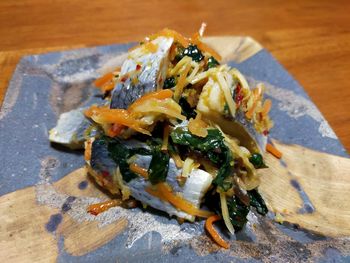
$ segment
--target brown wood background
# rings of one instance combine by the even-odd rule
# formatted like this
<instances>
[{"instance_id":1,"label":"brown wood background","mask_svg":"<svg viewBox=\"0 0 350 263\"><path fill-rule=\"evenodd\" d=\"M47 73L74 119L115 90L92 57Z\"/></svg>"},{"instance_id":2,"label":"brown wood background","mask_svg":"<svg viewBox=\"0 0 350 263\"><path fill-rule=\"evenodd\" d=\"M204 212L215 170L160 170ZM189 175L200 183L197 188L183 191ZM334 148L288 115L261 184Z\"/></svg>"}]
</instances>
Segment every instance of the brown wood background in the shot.
<instances>
[{"instance_id":1,"label":"brown wood background","mask_svg":"<svg viewBox=\"0 0 350 263\"><path fill-rule=\"evenodd\" d=\"M175 29L188 36L198 29L202 21L208 22L207 35L249 35L258 41L273 54L302 85L325 116L349 152L350 149L350 1L261 1L257 0L239 1L224 1L220 0L204 1L129 1L105 0L101 1L63 0L0 0L0 102L1 104L9 80L19 58L25 54L39 53L50 50L59 50L77 47L100 45L140 40L145 36L166 27Z\"/></svg>"}]
</instances>

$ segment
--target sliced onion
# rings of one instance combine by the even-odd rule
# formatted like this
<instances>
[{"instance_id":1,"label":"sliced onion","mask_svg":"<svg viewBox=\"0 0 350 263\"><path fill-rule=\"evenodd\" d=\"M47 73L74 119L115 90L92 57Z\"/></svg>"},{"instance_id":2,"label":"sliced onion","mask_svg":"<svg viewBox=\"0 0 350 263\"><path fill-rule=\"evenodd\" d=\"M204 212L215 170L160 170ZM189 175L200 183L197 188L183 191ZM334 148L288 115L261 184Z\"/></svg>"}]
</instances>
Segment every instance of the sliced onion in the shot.
<instances>
[{"instance_id":1,"label":"sliced onion","mask_svg":"<svg viewBox=\"0 0 350 263\"><path fill-rule=\"evenodd\" d=\"M235 77L236 77L242 86L243 89L250 90L249 86L247 81L240 71L239 71L235 68L234 68L230 70L230 73Z\"/></svg>"},{"instance_id":2,"label":"sliced onion","mask_svg":"<svg viewBox=\"0 0 350 263\"><path fill-rule=\"evenodd\" d=\"M226 196L224 192L220 192L220 196L221 208L222 214L225 224L227 228L231 234L234 234L234 228L231 222L229 215L227 203Z\"/></svg>"},{"instance_id":3,"label":"sliced onion","mask_svg":"<svg viewBox=\"0 0 350 263\"><path fill-rule=\"evenodd\" d=\"M231 92L228 86L226 81L223 76L222 73L218 73L217 76L220 86L224 94L225 99L231 113L232 117L235 117L236 111L236 104L233 99Z\"/></svg>"}]
</instances>

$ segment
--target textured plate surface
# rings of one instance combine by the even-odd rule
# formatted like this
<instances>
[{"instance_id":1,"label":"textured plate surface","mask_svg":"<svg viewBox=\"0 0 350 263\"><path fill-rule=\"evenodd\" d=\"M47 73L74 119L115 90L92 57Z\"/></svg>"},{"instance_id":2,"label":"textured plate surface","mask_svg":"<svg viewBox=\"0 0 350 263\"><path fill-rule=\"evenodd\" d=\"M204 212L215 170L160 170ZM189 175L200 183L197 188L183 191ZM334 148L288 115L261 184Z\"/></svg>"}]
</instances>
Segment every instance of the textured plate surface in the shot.
<instances>
[{"instance_id":1,"label":"textured plate surface","mask_svg":"<svg viewBox=\"0 0 350 263\"><path fill-rule=\"evenodd\" d=\"M101 100L92 83L97 76L122 63L125 53L133 44L107 46L23 57L18 65L7 92L0 114L0 150L1 154L0 187L1 201L6 210L7 227L3 227L4 238L16 246L25 247L23 259L46 260L65 262L141 262L148 261L157 262L190 261L207 262L220 261L224 262L239 261L257 262L262 261L314 261L327 262L331 260L346 262L350 246L348 239L334 239L312 234L288 224L282 225L273 222L271 213L266 219L250 214L251 223L236 236L226 237L237 241L232 243L230 252L220 249L209 240L203 231L203 222L179 225L177 221L155 211L127 210L116 208L96 217L86 214L85 209L88 204L96 202L107 197L86 176L82 170L78 170L84 163L81 152L52 147L48 141L48 130L54 126L60 113ZM263 81L267 87L266 95L274 101L271 116L275 123L271 137L287 144L295 144L322 152L347 157L347 153L326 121L301 87L268 52L250 38L232 37L217 37L206 39L220 50L228 64L237 68L248 77L250 85ZM42 224L34 234L41 238L33 240L26 231L35 226L23 218L32 216L35 209L42 211L35 224ZM0 253L13 260L22 261L15 247L5 255L4 246ZM45 256L36 257L38 243ZM22 206L17 207L15 202L10 200L22 200Z\"/></svg>"}]
</instances>

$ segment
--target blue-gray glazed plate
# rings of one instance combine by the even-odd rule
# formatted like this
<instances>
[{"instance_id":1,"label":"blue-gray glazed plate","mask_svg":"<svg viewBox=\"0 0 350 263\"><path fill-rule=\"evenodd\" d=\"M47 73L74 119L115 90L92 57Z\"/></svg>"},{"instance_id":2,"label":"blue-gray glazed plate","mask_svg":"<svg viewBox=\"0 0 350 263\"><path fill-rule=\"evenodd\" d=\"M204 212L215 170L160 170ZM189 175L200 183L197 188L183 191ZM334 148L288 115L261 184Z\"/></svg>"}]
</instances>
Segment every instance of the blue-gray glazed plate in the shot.
<instances>
[{"instance_id":1,"label":"blue-gray glazed plate","mask_svg":"<svg viewBox=\"0 0 350 263\"><path fill-rule=\"evenodd\" d=\"M87 205L109 197L87 177L83 168L84 162L83 153L52 146L48 140L48 132L56 123L59 114L100 100L99 92L93 87L93 81L103 73L121 64L127 51L134 43L130 43L27 56L21 59L12 78L0 112L0 150L1 154L0 187L0 205L2 213L0 257L5 261L112 262L284 262L350 262L350 241L344 236L325 235L326 231L314 231L318 221L311 227L291 217L291 223L275 223L275 214L271 211L266 218L251 213L246 227L234 236L223 235L232 244L229 250L221 249L208 238L201 222L180 224L166 215L151 209L126 209L115 207L98 216L92 216L86 212ZM335 134L303 89L273 57L255 41L248 37L212 37L205 40L219 50L225 62L237 68L248 77L250 83L264 82L266 89L266 94L273 102L271 116L275 124L270 137L282 143L280 147L300 153L310 153L310 159L322 156L348 165L348 155ZM301 187L304 182L288 178L286 189L300 198L304 205L299 210L301 217L310 215L319 211L312 194ZM280 176L295 176L286 168L293 159L277 162L284 169ZM288 218L288 211L280 210L279 216ZM345 232L350 233L349 226L345 226ZM293 143L300 146L287 146ZM286 153L286 157L294 155ZM282 171L280 167L274 171Z\"/></svg>"}]
</instances>

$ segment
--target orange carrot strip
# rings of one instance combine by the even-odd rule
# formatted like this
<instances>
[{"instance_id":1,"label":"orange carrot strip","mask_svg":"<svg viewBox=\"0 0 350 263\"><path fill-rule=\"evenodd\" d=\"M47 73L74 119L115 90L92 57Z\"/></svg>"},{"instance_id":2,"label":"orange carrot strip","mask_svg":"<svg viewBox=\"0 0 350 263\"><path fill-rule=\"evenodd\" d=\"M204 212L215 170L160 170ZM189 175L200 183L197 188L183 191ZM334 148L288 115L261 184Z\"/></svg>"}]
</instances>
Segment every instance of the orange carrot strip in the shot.
<instances>
[{"instance_id":1,"label":"orange carrot strip","mask_svg":"<svg viewBox=\"0 0 350 263\"><path fill-rule=\"evenodd\" d=\"M92 118L96 123L103 124L113 124L115 123L129 127L141 133L145 134L150 135L149 131L146 130L141 127L147 125L143 121L134 119L127 110L119 109L111 109L104 107L98 107L94 105L85 111L85 115L88 117Z\"/></svg>"},{"instance_id":2,"label":"orange carrot strip","mask_svg":"<svg viewBox=\"0 0 350 263\"><path fill-rule=\"evenodd\" d=\"M184 70L178 79L178 81L175 87L174 99L177 101L179 101L180 98L183 90L185 88L187 75L191 68L191 64L189 63L188 63L185 68Z\"/></svg>"},{"instance_id":3,"label":"orange carrot strip","mask_svg":"<svg viewBox=\"0 0 350 263\"><path fill-rule=\"evenodd\" d=\"M125 128L125 126L124 126L116 123L111 126L111 127L108 131L108 136L113 137L115 137L121 134L121 133Z\"/></svg>"},{"instance_id":4,"label":"orange carrot strip","mask_svg":"<svg viewBox=\"0 0 350 263\"><path fill-rule=\"evenodd\" d=\"M94 83L96 87L101 87L107 83L113 80L114 74L111 72L110 72L106 74L96 80L95 81Z\"/></svg>"},{"instance_id":5,"label":"orange carrot strip","mask_svg":"<svg viewBox=\"0 0 350 263\"><path fill-rule=\"evenodd\" d=\"M190 39L192 43L200 41L200 36L199 32L195 32L191 37Z\"/></svg>"},{"instance_id":6,"label":"orange carrot strip","mask_svg":"<svg viewBox=\"0 0 350 263\"><path fill-rule=\"evenodd\" d=\"M246 112L246 117L249 119L251 119L256 108L259 98L261 95L261 89L259 88L257 88L253 90L253 95L251 96L254 96L254 100L253 104L250 109Z\"/></svg>"},{"instance_id":7,"label":"orange carrot strip","mask_svg":"<svg viewBox=\"0 0 350 263\"><path fill-rule=\"evenodd\" d=\"M272 105L272 103L270 99L269 99L265 100L265 101L263 105L263 108L261 114L264 116L266 116L270 110Z\"/></svg>"},{"instance_id":8,"label":"orange carrot strip","mask_svg":"<svg viewBox=\"0 0 350 263\"><path fill-rule=\"evenodd\" d=\"M208 126L201 118L201 114L199 113L197 113L197 115L195 119L191 118L189 121L188 126L189 131L193 134L200 137L206 137L208 134L207 128Z\"/></svg>"},{"instance_id":9,"label":"orange carrot strip","mask_svg":"<svg viewBox=\"0 0 350 263\"><path fill-rule=\"evenodd\" d=\"M255 101L252 106L246 113L247 114L245 114L248 119L251 119L254 111L256 107L257 103L257 101Z\"/></svg>"},{"instance_id":10,"label":"orange carrot strip","mask_svg":"<svg viewBox=\"0 0 350 263\"><path fill-rule=\"evenodd\" d=\"M131 171L135 173L140 175L145 178L148 179L148 173L147 169L141 167L136 164L133 163L132 165L131 163L129 167Z\"/></svg>"},{"instance_id":11,"label":"orange carrot strip","mask_svg":"<svg viewBox=\"0 0 350 263\"><path fill-rule=\"evenodd\" d=\"M196 38L191 41L191 42L196 45L202 51L207 52L213 56L217 61L221 61L222 58L221 57L215 50L208 45L202 42L199 38Z\"/></svg>"},{"instance_id":12,"label":"orange carrot strip","mask_svg":"<svg viewBox=\"0 0 350 263\"><path fill-rule=\"evenodd\" d=\"M162 99L170 98L173 96L173 92L169 89L164 89L166 90L162 90L148 93L143 96L135 101L134 103L129 106L128 110L132 110L131 111L137 106L143 103L143 102L152 98L163 100Z\"/></svg>"},{"instance_id":13,"label":"orange carrot strip","mask_svg":"<svg viewBox=\"0 0 350 263\"><path fill-rule=\"evenodd\" d=\"M273 155L277 158L280 159L282 157L282 153L271 144L269 142L266 146L266 151L267 151Z\"/></svg>"},{"instance_id":14,"label":"orange carrot strip","mask_svg":"<svg viewBox=\"0 0 350 263\"><path fill-rule=\"evenodd\" d=\"M173 193L171 188L165 183L160 183L156 185L156 187L163 200L167 201L174 206L179 209L191 215L205 218L210 217L213 213L209 211L202 210L197 208L191 203L184 199L180 196L176 194Z\"/></svg>"},{"instance_id":15,"label":"orange carrot strip","mask_svg":"<svg viewBox=\"0 0 350 263\"><path fill-rule=\"evenodd\" d=\"M148 188L145 188L145 191L151 195L158 198L162 200L164 200L163 196L158 192L150 187L146 187Z\"/></svg>"},{"instance_id":16,"label":"orange carrot strip","mask_svg":"<svg viewBox=\"0 0 350 263\"><path fill-rule=\"evenodd\" d=\"M92 145L91 140L87 140L85 144L84 158L86 161L90 161L91 159L91 149Z\"/></svg>"},{"instance_id":17,"label":"orange carrot strip","mask_svg":"<svg viewBox=\"0 0 350 263\"><path fill-rule=\"evenodd\" d=\"M227 249L230 247L229 243L224 240L216 230L213 225L213 223L219 220L221 220L221 217L217 215L213 215L207 219L205 223L205 227L208 232L215 242L222 247L226 249Z\"/></svg>"},{"instance_id":18,"label":"orange carrot strip","mask_svg":"<svg viewBox=\"0 0 350 263\"><path fill-rule=\"evenodd\" d=\"M120 200L112 199L114 200L110 200L103 202L95 204L89 205L87 211L91 214L96 216L97 215L111 208L116 206L121 205L122 201Z\"/></svg>"},{"instance_id":19,"label":"orange carrot strip","mask_svg":"<svg viewBox=\"0 0 350 263\"><path fill-rule=\"evenodd\" d=\"M113 90L115 86L115 82L113 81L111 81L105 84L101 87L100 88L102 92L105 92Z\"/></svg>"},{"instance_id":20,"label":"orange carrot strip","mask_svg":"<svg viewBox=\"0 0 350 263\"><path fill-rule=\"evenodd\" d=\"M150 36L149 38L152 40L160 36L169 37L175 38L173 39L178 42L185 47L187 47L189 43L189 40L176 31L165 28L164 29L157 33Z\"/></svg>"}]
</instances>

